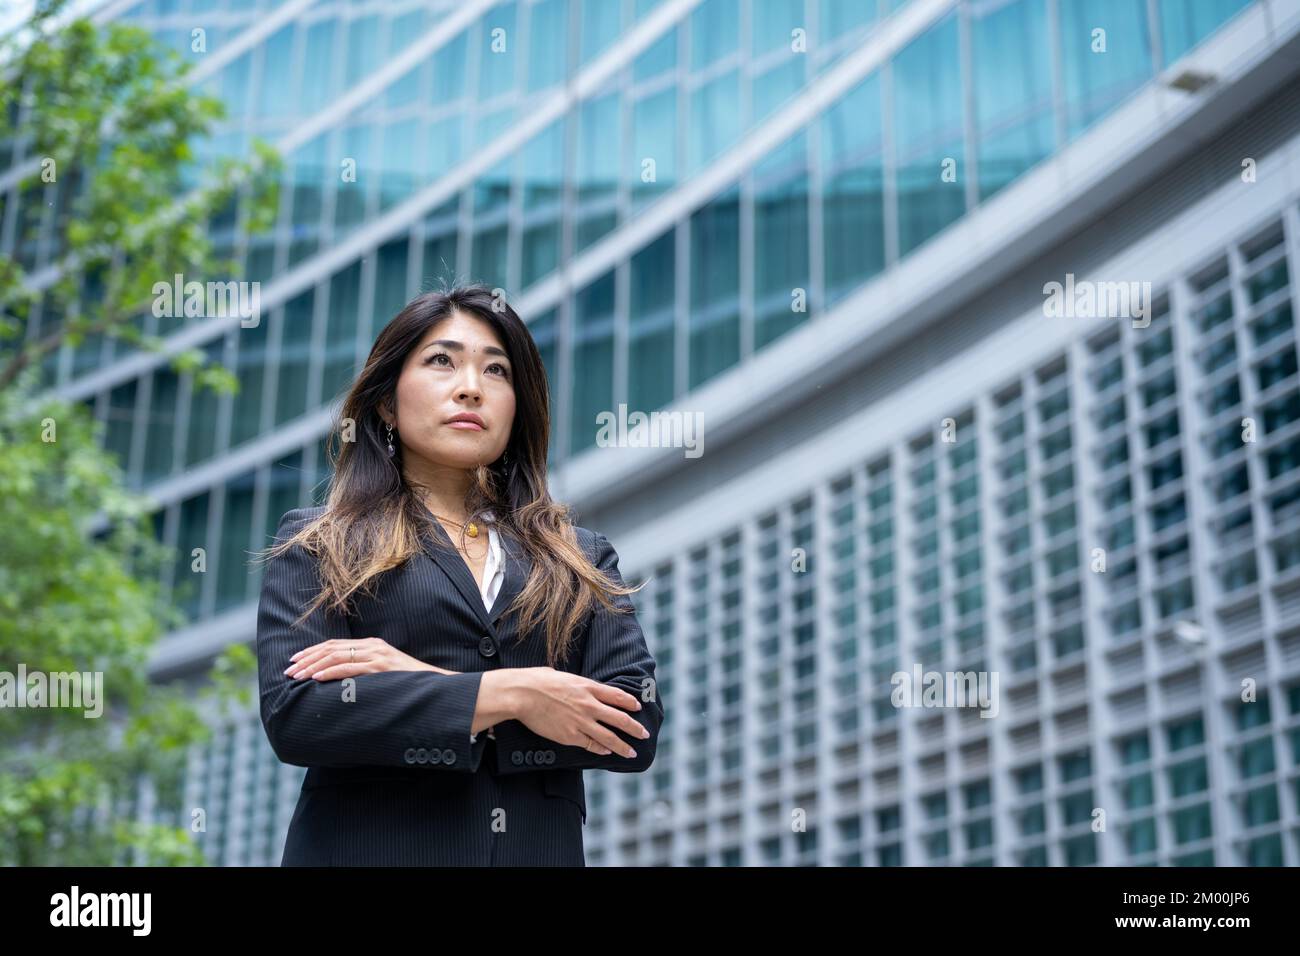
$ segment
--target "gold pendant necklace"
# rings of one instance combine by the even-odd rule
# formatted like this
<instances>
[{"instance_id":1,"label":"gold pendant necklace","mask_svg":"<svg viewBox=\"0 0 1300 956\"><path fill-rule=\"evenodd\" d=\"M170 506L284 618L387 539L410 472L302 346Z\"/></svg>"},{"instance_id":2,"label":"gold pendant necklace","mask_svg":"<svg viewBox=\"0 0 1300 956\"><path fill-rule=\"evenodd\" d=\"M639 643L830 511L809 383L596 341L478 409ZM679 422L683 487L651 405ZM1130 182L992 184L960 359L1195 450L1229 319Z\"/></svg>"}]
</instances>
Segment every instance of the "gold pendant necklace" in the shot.
<instances>
[{"instance_id":1,"label":"gold pendant necklace","mask_svg":"<svg viewBox=\"0 0 1300 956\"><path fill-rule=\"evenodd\" d=\"M440 520L444 520L448 521L452 524L465 529L469 537L476 538L479 534L479 527L475 522L471 522L466 525L443 517L435 514L434 516Z\"/></svg>"}]
</instances>

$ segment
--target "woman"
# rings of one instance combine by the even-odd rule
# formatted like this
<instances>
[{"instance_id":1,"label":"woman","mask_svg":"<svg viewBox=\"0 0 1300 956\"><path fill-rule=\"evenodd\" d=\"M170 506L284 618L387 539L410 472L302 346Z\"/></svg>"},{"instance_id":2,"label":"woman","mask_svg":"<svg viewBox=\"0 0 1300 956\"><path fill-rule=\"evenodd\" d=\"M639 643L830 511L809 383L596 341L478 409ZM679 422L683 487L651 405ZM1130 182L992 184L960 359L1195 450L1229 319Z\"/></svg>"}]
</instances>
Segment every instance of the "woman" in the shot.
<instances>
[{"instance_id":1,"label":"woman","mask_svg":"<svg viewBox=\"0 0 1300 956\"><path fill-rule=\"evenodd\" d=\"M652 764L664 711L655 685L655 668L619 570L617 553L603 535L573 525L568 509L551 500L546 469L550 417L546 373L531 335L511 307L480 285L420 295L384 328L344 402L329 456L335 472L326 505L284 514L266 569L258 615L257 643L262 721L279 759L309 768L288 832L282 865L585 865L582 830L586 816L582 769L642 772Z\"/></svg>"}]
</instances>

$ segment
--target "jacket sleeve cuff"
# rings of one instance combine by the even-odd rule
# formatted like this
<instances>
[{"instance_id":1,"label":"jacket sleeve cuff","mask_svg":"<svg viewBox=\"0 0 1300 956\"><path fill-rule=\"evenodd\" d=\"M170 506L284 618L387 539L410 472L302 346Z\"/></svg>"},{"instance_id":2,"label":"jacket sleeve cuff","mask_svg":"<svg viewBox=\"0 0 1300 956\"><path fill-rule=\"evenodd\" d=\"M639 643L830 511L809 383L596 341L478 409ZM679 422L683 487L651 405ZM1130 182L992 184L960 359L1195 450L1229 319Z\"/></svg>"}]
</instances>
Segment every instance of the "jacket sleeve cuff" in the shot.
<instances>
[{"instance_id":1,"label":"jacket sleeve cuff","mask_svg":"<svg viewBox=\"0 0 1300 956\"><path fill-rule=\"evenodd\" d=\"M407 765L423 765L435 768L475 772L480 764L487 740L482 734L472 739L471 730L483 672L467 672L453 675L433 674L427 676L441 682L438 708L420 727L408 731L406 738L407 748L402 756ZM446 715L445 725L439 725L438 715Z\"/></svg>"}]
</instances>

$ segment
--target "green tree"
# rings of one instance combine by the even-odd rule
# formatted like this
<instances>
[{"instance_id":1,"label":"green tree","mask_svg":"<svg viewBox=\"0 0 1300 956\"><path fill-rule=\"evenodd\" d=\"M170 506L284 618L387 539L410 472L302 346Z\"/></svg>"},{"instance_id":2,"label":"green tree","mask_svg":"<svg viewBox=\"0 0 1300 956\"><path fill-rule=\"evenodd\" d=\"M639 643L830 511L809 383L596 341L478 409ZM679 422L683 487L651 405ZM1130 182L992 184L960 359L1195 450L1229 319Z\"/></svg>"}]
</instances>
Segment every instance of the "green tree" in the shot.
<instances>
[{"instance_id":1,"label":"green tree","mask_svg":"<svg viewBox=\"0 0 1300 956\"><path fill-rule=\"evenodd\" d=\"M0 701L11 695L0 711L0 865L202 864L179 789L185 750L209 734L198 707L247 705L255 660L247 647L237 646L218 659L204 695L149 680L146 666L157 639L183 621L158 595L159 568L174 557L154 539L154 502L125 490L119 466L85 407L48 391L59 351L115 338L140 351L162 351L163 339L145 332L155 284L176 275L224 282L238 276L236 263L216 256L207 226L216 217L232 217L246 234L264 231L274 220L280 159L260 141L250 162L220 160L188 190L184 174L194 169L192 148L225 113L221 101L195 92L185 80L190 65L138 28L65 17L65 0L39 0L25 27L0 39L0 204L8 180L20 212L15 256L0 256L0 605ZM102 717L87 716L88 707L16 707L20 666L29 674L103 674ZM171 368L193 377L195 387L233 393L236 378L195 349L170 356ZM143 778L153 782L159 806L174 814L175 825L151 825L118 808ZM51 252L38 245L45 217L53 215Z\"/></svg>"}]
</instances>

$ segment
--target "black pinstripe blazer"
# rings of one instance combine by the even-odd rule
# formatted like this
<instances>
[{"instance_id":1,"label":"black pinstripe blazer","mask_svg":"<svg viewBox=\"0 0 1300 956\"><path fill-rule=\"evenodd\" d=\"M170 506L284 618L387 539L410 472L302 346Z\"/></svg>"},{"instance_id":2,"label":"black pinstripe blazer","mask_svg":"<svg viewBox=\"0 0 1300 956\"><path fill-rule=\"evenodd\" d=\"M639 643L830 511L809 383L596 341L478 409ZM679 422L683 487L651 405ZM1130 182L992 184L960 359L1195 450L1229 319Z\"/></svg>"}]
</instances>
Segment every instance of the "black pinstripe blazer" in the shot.
<instances>
[{"instance_id":1,"label":"black pinstripe blazer","mask_svg":"<svg viewBox=\"0 0 1300 956\"><path fill-rule=\"evenodd\" d=\"M317 609L298 629L290 626L322 586L316 559L299 546L267 562L259 606L257 629L261 718L275 754L285 763L309 767L289 829L281 865L585 865L582 830L586 820L583 768L640 773L652 764L664 711L657 686L651 696L641 691L655 676L655 666L635 614L615 615L597 605L564 669L625 690L642 701L642 710L628 712L651 733L645 740L614 731L638 756L598 755L539 736L516 719L496 724L494 740L483 730L471 745L470 730L482 673L493 668L543 666L546 662L540 633L518 644L514 616L502 613L522 588L531 563L518 543L501 534L506 576L489 614L471 572L438 522L431 519L421 554L378 578L373 597L356 597L356 615L344 617ZM343 681L293 680L283 673L293 653L326 639L377 636L421 661L462 673L386 672L355 677L354 700L345 699ZM601 570L622 584L617 555L605 536L578 527L578 541ZM324 508L290 510L281 520L276 543L292 535Z\"/></svg>"}]
</instances>

